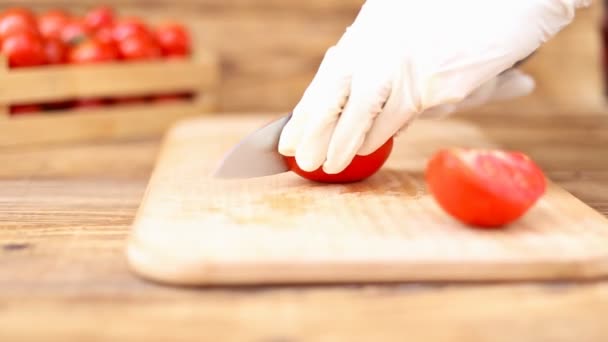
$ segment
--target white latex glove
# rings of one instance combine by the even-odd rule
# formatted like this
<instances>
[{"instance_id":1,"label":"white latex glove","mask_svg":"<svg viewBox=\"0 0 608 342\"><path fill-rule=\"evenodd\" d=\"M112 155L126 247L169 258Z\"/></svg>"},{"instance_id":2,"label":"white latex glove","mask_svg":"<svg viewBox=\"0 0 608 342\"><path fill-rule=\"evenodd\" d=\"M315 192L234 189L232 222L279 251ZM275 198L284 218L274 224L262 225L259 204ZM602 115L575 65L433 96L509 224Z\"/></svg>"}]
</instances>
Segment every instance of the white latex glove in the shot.
<instances>
[{"instance_id":1,"label":"white latex glove","mask_svg":"<svg viewBox=\"0 0 608 342\"><path fill-rule=\"evenodd\" d=\"M295 108L291 119L285 127L279 141L279 153L294 157L302 170L311 171L322 166L326 173L338 173L348 165L356 154L365 155L372 153L419 115L444 115L492 101L525 95L534 89L533 79L510 67L526 57L573 20L577 8L589 6L590 0L367 0L356 19L336 45L329 48L314 78Z\"/></svg>"}]
</instances>

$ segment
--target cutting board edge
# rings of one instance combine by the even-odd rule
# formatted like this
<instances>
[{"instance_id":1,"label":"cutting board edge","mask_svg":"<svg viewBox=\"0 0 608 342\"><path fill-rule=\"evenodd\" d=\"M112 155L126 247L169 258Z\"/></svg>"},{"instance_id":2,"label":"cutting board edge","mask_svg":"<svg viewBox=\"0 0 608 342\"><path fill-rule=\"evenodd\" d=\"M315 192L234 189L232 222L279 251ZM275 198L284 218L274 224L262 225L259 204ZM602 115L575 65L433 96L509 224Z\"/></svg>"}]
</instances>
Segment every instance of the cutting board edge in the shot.
<instances>
[{"instance_id":1,"label":"cutting board edge","mask_svg":"<svg viewBox=\"0 0 608 342\"><path fill-rule=\"evenodd\" d=\"M389 262L385 260L370 261L330 262L323 261L272 263L253 260L250 264L241 261L235 262L175 261L165 254L161 257L140 245L134 237L130 237L127 247L127 262L132 271L140 277L154 282L172 285L235 285L258 284L371 283L447 282L459 282L472 283L479 282L540 281L574 281L608 279L608 250L605 255L585 258L576 261L548 260L517 262L478 262L468 261L459 267L445 262L434 263L430 262L404 265L403 261ZM367 272L360 272L363 267Z\"/></svg>"}]
</instances>

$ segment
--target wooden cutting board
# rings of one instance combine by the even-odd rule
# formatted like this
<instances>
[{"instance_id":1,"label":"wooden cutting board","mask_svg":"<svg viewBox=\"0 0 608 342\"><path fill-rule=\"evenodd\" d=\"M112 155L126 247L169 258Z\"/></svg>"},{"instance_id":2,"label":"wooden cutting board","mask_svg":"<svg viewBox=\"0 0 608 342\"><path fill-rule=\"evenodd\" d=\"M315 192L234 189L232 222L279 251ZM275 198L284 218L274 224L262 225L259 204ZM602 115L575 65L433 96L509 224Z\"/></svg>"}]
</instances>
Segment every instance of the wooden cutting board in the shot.
<instances>
[{"instance_id":1,"label":"wooden cutting board","mask_svg":"<svg viewBox=\"0 0 608 342\"><path fill-rule=\"evenodd\" d=\"M274 118L270 116L219 115L184 121L175 126L167 135L155 169L133 225L127 248L127 256L133 270L142 277L164 283L185 285L405 281L453 281L579 279L605 276L608 272L608 220L562 189L551 183L545 196L521 220L504 230L486 231L466 227L445 214L427 193L422 175L427 158L437 149L446 146L496 146L482 131L470 123L453 119L437 121L419 120L403 135L396 140L392 155L383 169L371 178L360 183L344 185L315 184L290 173L261 178L240 180L217 180L209 176L222 156L245 135Z\"/></svg>"}]
</instances>

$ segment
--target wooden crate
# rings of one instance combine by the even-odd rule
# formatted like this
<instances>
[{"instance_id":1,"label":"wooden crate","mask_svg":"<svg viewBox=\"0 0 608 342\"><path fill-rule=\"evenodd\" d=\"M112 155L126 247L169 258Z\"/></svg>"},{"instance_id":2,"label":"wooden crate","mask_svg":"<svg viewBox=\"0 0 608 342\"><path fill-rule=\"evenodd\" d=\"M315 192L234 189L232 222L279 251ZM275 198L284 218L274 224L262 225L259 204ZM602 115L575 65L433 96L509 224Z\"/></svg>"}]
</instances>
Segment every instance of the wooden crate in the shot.
<instances>
[{"instance_id":1,"label":"wooden crate","mask_svg":"<svg viewBox=\"0 0 608 342\"><path fill-rule=\"evenodd\" d=\"M58 65L9 69L5 59L0 70L0 147L31 144L76 142L102 139L135 138L160 134L172 123L179 119L211 112L216 110L220 74L218 57L213 53L194 51L191 58L182 60L164 60L102 63L85 65ZM9 106L26 103L49 103L73 99L100 98L120 98L156 94L170 94L175 93L192 93L193 99L176 102L154 102L142 104L120 105L92 108L80 108L15 115L9 114Z\"/></svg>"}]
</instances>

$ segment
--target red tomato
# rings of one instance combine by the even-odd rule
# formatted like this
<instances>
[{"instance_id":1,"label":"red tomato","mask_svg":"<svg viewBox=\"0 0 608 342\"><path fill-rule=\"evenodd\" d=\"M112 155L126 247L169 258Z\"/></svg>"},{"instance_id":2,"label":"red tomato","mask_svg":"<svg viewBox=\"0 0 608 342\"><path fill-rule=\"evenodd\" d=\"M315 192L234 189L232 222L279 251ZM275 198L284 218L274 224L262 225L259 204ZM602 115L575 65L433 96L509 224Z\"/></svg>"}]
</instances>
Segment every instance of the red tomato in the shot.
<instances>
[{"instance_id":1,"label":"red tomato","mask_svg":"<svg viewBox=\"0 0 608 342\"><path fill-rule=\"evenodd\" d=\"M102 27L95 32L94 36L96 40L104 44L106 44L116 46L116 45L113 38L113 29L110 27Z\"/></svg>"},{"instance_id":2,"label":"red tomato","mask_svg":"<svg viewBox=\"0 0 608 342\"><path fill-rule=\"evenodd\" d=\"M427 166L425 176L430 192L438 203L446 212L463 222L475 226L490 228L503 226L521 217L542 195L545 191L545 178L540 168L523 153L493 150L459 149L441 149L430 160Z\"/></svg>"},{"instance_id":3,"label":"red tomato","mask_svg":"<svg viewBox=\"0 0 608 342\"><path fill-rule=\"evenodd\" d=\"M38 34L37 23L36 19L33 13L27 9L17 7L8 9L0 13L0 39L4 39L16 33L26 32L32 34Z\"/></svg>"},{"instance_id":4,"label":"red tomato","mask_svg":"<svg viewBox=\"0 0 608 342\"><path fill-rule=\"evenodd\" d=\"M116 60L118 57L118 53L112 46L104 44L94 39L89 39L77 45L70 50L68 58L70 63L95 63Z\"/></svg>"},{"instance_id":5,"label":"red tomato","mask_svg":"<svg viewBox=\"0 0 608 342\"><path fill-rule=\"evenodd\" d=\"M14 105L10 106L10 111L9 109L10 114L15 115L27 114L34 113L42 111L42 110L41 106L34 104L24 104L22 105Z\"/></svg>"},{"instance_id":6,"label":"red tomato","mask_svg":"<svg viewBox=\"0 0 608 342\"><path fill-rule=\"evenodd\" d=\"M139 35L143 35L150 36L152 35L149 29L145 23L137 17L131 17L129 18L125 18L117 22L113 26L113 37L115 42L119 43L128 37Z\"/></svg>"},{"instance_id":7,"label":"red tomato","mask_svg":"<svg viewBox=\"0 0 608 342\"><path fill-rule=\"evenodd\" d=\"M335 174L328 174L323 171L321 167L315 171L309 172L300 169L296 162L295 157L287 156L284 157L290 169L300 176L313 181L327 183L349 183L361 181L373 175L382 167L389 157L393 147L393 137L387 141L387 142L374 152L366 156L356 155L351 162L342 172Z\"/></svg>"},{"instance_id":8,"label":"red tomato","mask_svg":"<svg viewBox=\"0 0 608 342\"><path fill-rule=\"evenodd\" d=\"M113 24L115 16L113 9L107 6L100 6L93 9L86 14L84 18L85 23L89 29L95 31L100 29L104 27L109 27Z\"/></svg>"},{"instance_id":9,"label":"red tomato","mask_svg":"<svg viewBox=\"0 0 608 342\"><path fill-rule=\"evenodd\" d=\"M190 37L188 32L183 25L176 23L165 23L157 28L156 33L156 39L161 47L164 56L185 56L190 54Z\"/></svg>"},{"instance_id":10,"label":"red tomato","mask_svg":"<svg viewBox=\"0 0 608 342\"><path fill-rule=\"evenodd\" d=\"M61 38L65 44L70 45L75 45L84 40L92 36L92 32L85 24L83 20L79 19L71 19L63 28L61 34Z\"/></svg>"},{"instance_id":11,"label":"red tomato","mask_svg":"<svg viewBox=\"0 0 608 342\"><path fill-rule=\"evenodd\" d=\"M54 38L48 37L50 38L45 39L44 43L45 59L47 64L62 64L66 62L68 49L59 38Z\"/></svg>"},{"instance_id":12,"label":"red tomato","mask_svg":"<svg viewBox=\"0 0 608 342\"><path fill-rule=\"evenodd\" d=\"M71 20L69 15L65 12L61 10L52 10L42 14L38 19L38 29L40 33L43 37L47 38L51 37L60 39L62 36L62 32L64 28Z\"/></svg>"},{"instance_id":13,"label":"red tomato","mask_svg":"<svg viewBox=\"0 0 608 342\"><path fill-rule=\"evenodd\" d=\"M139 34L127 37L118 43L121 58L127 60L139 60L160 58L162 56L162 52L156 41L146 35Z\"/></svg>"},{"instance_id":14,"label":"red tomato","mask_svg":"<svg viewBox=\"0 0 608 342\"><path fill-rule=\"evenodd\" d=\"M40 37L29 32L22 32L20 33L16 33L4 39L1 46L1 53L8 58L10 67L23 67L34 66L44 64L45 60L45 53L43 41Z\"/></svg>"}]
</instances>

